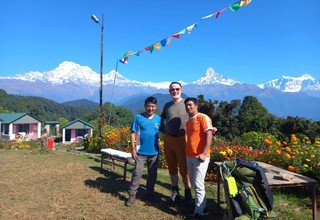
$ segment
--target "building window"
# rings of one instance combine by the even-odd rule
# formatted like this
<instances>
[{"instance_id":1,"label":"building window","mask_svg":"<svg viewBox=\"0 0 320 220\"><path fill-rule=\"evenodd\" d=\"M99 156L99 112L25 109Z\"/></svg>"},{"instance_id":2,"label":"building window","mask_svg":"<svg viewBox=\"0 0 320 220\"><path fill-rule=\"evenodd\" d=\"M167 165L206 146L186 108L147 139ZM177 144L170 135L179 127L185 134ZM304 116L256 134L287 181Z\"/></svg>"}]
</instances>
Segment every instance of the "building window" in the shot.
<instances>
[{"instance_id":1,"label":"building window","mask_svg":"<svg viewBox=\"0 0 320 220\"><path fill-rule=\"evenodd\" d=\"M3 132L3 134L9 134L9 124L2 124L1 126L2 128L1 129Z\"/></svg>"},{"instance_id":2,"label":"building window","mask_svg":"<svg viewBox=\"0 0 320 220\"><path fill-rule=\"evenodd\" d=\"M17 127L17 132L24 132L29 133L29 124L18 124Z\"/></svg>"}]
</instances>

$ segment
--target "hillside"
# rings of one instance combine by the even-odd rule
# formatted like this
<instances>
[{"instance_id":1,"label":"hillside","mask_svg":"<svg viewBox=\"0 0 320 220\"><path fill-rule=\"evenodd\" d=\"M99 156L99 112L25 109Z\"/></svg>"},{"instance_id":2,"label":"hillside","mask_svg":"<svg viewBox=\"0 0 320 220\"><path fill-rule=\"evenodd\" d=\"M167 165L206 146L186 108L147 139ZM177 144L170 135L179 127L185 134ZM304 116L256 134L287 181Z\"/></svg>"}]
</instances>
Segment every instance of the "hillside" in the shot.
<instances>
[{"instance_id":1,"label":"hillside","mask_svg":"<svg viewBox=\"0 0 320 220\"><path fill-rule=\"evenodd\" d=\"M12 95L8 94L3 90L0 89L0 109L11 112L23 112L30 113L34 117L41 121L53 120L57 120L60 118L64 118L70 120L77 118L82 118L86 114L93 110L92 106L83 107L86 105L81 105L79 100L76 105L66 104L60 104L54 101L47 99L39 97L31 96L24 96Z\"/></svg>"}]
</instances>

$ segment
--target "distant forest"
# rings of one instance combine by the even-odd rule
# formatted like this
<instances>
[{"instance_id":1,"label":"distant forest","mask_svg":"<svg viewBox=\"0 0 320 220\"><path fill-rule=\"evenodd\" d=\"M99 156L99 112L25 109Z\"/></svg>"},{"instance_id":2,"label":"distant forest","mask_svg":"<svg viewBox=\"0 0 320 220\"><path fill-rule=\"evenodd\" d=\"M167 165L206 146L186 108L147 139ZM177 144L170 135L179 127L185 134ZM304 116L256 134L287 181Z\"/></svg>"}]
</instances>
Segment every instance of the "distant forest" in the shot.
<instances>
[{"instance_id":1,"label":"distant forest","mask_svg":"<svg viewBox=\"0 0 320 220\"><path fill-rule=\"evenodd\" d=\"M86 99L67 102L61 104L54 101L39 97L31 96L22 96L7 94L5 90L0 89L0 112L23 112L28 113L37 119L42 122L47 121L57 121L61 119L65 119L69 121L73 120L77 118L84 120L94 125L97 124L97 121L99 113L99 105ZM105 103L103 106L105 121L117 127L122 126L128 126L133 118L131 111L123 107L119 107L109 103ZM111 109L111 115L109 114Z\"/></svg>"},{"instance_id":2,"label":"distant forest","mask_svg":"<svg viewBox=\"0 0 320 220\"><path fill-rule=\"evenodd\" d=\"M301 137L306 136L313 140L320 135L320 123L306 119L292 116L285 118L280 118L270 114L264 106L258 101L256 97L251 96L247 96L242 100L231 100L230 102L214 100L205 100L203 95L198 95L199 105L199 110L211 117L213 123L218 129L218 135L229 141L234 141L244 133L255 132L267 133L281 139L286 139L292 134L300 135ZM0 89L0 112L26 112L42 122L47 121L57 121L66 120L70 121L78 118L86 121L93 125L97 128L99 111L99 104L85 99L67 102L61 104L41 97L11 95ZM129 109L108 103L104 103L103 107L104 117L104 124L109 124L116 127L130 126L134 114ZM157 113L160 114L161 109L157 109Z\"/></svg>"}]
</instances>

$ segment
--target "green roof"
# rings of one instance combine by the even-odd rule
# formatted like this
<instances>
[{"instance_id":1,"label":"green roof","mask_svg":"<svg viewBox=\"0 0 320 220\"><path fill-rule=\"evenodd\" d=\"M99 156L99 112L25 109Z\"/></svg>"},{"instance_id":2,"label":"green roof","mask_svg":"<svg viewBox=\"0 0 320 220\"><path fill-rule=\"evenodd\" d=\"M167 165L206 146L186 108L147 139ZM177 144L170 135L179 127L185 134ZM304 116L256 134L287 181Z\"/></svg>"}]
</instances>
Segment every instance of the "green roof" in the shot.
<instances>
[{"instance_id":1,"label":"green roof","mask_svg":"<svg viewBox=\"0 0 320 220\"><path fill-rule=\"evenodd\" d=\"M77 122L80 122L88 126L89 127L93 128L95 127L90 124L86 122L79 119L76 119L70 122L66 125L62 127L62 129L71 125Z\"/></svg>"},{"instance_id":2,"label":"green roof","mask_svg":"<svg viewBox=\"0 0 320 220\"><path fill-rule=\"evenodd\" d=\"M28 114L26 113L0 113L0 117L1 123L11 123L23 117L24 116Z\"/></svg>"}]
</instances>

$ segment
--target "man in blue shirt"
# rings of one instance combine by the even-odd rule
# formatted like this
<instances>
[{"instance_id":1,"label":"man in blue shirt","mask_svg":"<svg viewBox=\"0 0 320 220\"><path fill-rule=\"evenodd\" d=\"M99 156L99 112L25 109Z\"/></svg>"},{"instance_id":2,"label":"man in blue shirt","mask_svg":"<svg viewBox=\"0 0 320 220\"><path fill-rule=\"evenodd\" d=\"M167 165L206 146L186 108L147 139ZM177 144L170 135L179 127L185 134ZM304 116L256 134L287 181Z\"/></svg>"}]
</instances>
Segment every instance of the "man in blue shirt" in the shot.
<instances>
[{"instance_id":1,"label":"man in blue shirt","mask_svg":"<svg viewBox=\"0 0 320 220\"><path fill-rule=\"evenodd\" d=\"M159 127L161 122L161 118L154 113L157 108L157 99L154 97L148 97L145 101L144 107L146 112L136 115L132 123L131 128L131 134L130 139L132 150L132 157L135 161L135 167L132 175L131 184L129 190L129 199L125 202L126 206L131 206L135 203L136 195L143 172L144 164L147 164L148 174L146 186L147 191L146 198L151 201L153 197L154 188L157 177L158 161L159 150L158 137Z\"/></svg>"}]
</instances>

